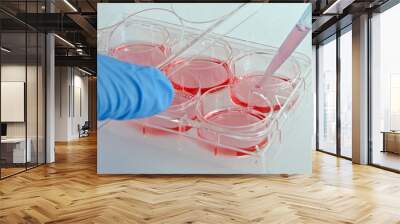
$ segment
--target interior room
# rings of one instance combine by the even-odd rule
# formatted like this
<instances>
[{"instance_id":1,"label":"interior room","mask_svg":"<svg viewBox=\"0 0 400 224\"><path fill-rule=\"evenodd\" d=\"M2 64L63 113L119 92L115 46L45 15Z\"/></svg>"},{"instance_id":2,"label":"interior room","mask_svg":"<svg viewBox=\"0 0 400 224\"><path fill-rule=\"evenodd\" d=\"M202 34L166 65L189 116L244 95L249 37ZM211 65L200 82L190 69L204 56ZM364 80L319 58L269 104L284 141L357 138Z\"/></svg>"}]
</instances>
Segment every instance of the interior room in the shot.
<instances>
[{"instance_id":1,"label":"interior room","mask_svg":"<svg viewBox=\"0 0 400 224\"><path fill-rule=\"evenodd\" d=\"M173 1L107 0L1 0L0 5L0 112L1 133L0 156L0 223L275 223L400 223L400 86L399 39L400 3L396 0L349 0L249 1L227 5L230 1L218 1L213 9L205 9L198 3L177 4ZM166 168L158 169L169 162L158 158L147 162L137 151L152 158L154 150L143 150L144 145L120 121L98 120L98 86L100 74L98 56L114 54L111 44L115 34L132 35L119 29L123 23L149 7L179 15L179 5L190 15L208 16L202 21L190 21L197 27L229 33L240 25L249 25L254 18L263 16L257 6L265 4L279 4L284 9L286 4L305 4L312 12L309 32L299 48L294 51L297 58L309 49L310 57L304 60L310 63L309 80L300 82L299 90L307 90L295 100L309 97L310 112L305 115L310 133L303 127L288 128L294 139L308 141L302 145L293 140L285 146L298 153L272 154L280 149L268 147L269 157L261 161L248 159L262 147L257 145L247 151L235 152L233 160L218 156L233 150L213 146L195 155L194 159L216 158L207 175L197 171L204 165L188 160L170 163L192 165L188 172L173 172ZM128 121L128 125L138 133L165 138L160 155L169 153L172 147L168 141L173 135ZM248 32L233 32L241 40L262 42L277 51L283 40L275 41L271 35L258 36L251 28ZM180 125L175 129L181 133L193 128L200 118L189 119L186 115L177 117L193 127ZM133 140L133 144L115 144L107 139L116 132L122 133L118 141ZM158 174L144 170L123 170L138 164L153 168ZM278 105L283 117L288 117L288 122L295 122L288 108ZM217 23L230 16L238 23L232 26ZM107 4L110 8L108 17L99 19L98 14ZM292 162L286 167L275 161L280 156ZM280 132L266 142L280 141L286 137ZM221 14L217 6L227 11L238 7L236 14ZM295 163L308 158L313 162L298 168ZM291 13L297 18L302 15L287 8L286 17ZM189 47L177 41L184 55ZM306 153L300 153L303 145L312 145ZM239 170L242 164L251 164L252 169ZM240 171L226 175L226 167ZM114 128L106 132L100 132L110 123ZM281 28L278 21L265 27ZM264 30L259 23L254 23L260 33ZM271 122L278 129L285 123ZM252 9L260 13L246 17ZM180 16L178 22L186 23L188 19ZM243 134L240 129L234 129L233 134ZM126 3L119 6L105 3ZM107 164L112 156L118 159ZM119 9L124 13L109 13ZM236 57L226 57L231 63ZM151 38L159 38L161 31ZM108 151L103 153L105 141ZM179 147L187 147L180 141ZM167 41L173 42L172 34ZM170 154L168 158L179 157ZM200 89L197 94L203 96ZM272 111L276 105L271 104Z\"/></svg>"},{"instance_id":2,"label":"interior room","mask_svg":"<svg viewBox=\"0 0 400 224\"><path fill-rule=\"evenodd\" d=\"M1 133L2 138L1 151L1 177L6 177L32 168L45 163L45 75L44 71L45 61L45 35L39 32L33 28L20 26L21 27L15 27L17 30L1 34L1 40L2 46L1 57Z\"/></svg>"}]
</instances>

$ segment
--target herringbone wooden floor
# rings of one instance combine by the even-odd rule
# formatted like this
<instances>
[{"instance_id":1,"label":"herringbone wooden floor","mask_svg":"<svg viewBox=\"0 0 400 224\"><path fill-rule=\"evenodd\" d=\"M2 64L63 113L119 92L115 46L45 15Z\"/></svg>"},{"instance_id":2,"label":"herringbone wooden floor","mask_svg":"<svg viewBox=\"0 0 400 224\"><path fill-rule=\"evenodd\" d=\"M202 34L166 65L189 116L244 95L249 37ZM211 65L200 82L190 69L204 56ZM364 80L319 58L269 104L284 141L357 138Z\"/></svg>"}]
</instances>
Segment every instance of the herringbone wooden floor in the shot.
<instances>
[{"instance_id":1,"label":"herringbone wooden floor","mask_svg":"<svg viewBox=\"0 0 400 224\"><path fill-rule=\"evenodd\" d=\"M151 223L319 223L400 223L400 175L366 166L353 165L348 161L320 153L314 155L314 173L310 176L301 175L285 176L249 176L245 175L235 176L132 176L128 175L100 176L96 175L96 139L92 137L80 141L57 145L57 163L40 167L10 178L0 181L0 223Z\"/></svg>"}]
</instances>

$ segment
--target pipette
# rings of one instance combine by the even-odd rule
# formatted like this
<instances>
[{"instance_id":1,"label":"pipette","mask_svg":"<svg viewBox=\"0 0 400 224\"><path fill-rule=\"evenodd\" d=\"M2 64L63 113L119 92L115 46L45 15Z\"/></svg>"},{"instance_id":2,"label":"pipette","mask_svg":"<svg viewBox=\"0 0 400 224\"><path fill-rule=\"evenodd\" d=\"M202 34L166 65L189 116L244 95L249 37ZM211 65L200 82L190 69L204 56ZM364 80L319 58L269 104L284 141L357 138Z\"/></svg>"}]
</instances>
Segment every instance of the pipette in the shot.
<instances>
[{"instance_id":1,"label":"pipette","mask_svg":"<svg viewBox=\"0 0 400 224\"><path fill-rule=\"evenodd\" d=\"M264 73L264 76L255 87L260 88L264 86L268 81L268 77L276 72L280 67L289 57L300 44L311 29L309 21L310 17L311 11L310 7L307 8L297 23L286 38L278 50L277 54L273 58L271 62Z\"/></svg>"}]
</instances>

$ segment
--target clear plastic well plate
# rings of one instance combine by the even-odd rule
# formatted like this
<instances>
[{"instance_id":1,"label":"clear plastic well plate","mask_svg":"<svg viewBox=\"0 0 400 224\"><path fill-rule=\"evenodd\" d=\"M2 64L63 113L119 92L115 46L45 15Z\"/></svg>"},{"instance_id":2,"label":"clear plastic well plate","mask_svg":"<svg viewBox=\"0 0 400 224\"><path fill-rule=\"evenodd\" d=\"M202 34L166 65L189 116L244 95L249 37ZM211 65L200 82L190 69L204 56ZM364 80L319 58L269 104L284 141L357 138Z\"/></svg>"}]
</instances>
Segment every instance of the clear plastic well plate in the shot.
<instances>
[{"instance_id":1,"label":"clear plastic well plate","mask_svg":"<svg viewBox=\"0 0 400 224\"><path fill-rule=\"evenodd\" d=\"M310 58L295 52L269 80L261 90L255 91L253 87L264 75L264 71L276 53L276 48L253 42L229 37L230 33L241 28L242 24L258 13L259 5L236 4L231 6L222 16L213 18L189 20L178 13L184 9L178 6L171 9L152 9L140 11L129 16L124 21L113 28L107 45L109 54L124 61L159 67L168 77L176 90L174 102L167 111L149 118L133 121L140 129L141 134L155 138L164 138L153 133L175 135L193 142L214 155L235 157L252 156L259 156L266 151L273 141L280 138L280 128L299 102L306 88L305 81L309 77ZM155 11L171 18L168 22L164 22L161 16L154 17ZM200 28L194 28L194 24L200 24ZM152 12L153 17L145 15ZM234 19L235 23L227 23Z\"/></svg>"}]
</instances>

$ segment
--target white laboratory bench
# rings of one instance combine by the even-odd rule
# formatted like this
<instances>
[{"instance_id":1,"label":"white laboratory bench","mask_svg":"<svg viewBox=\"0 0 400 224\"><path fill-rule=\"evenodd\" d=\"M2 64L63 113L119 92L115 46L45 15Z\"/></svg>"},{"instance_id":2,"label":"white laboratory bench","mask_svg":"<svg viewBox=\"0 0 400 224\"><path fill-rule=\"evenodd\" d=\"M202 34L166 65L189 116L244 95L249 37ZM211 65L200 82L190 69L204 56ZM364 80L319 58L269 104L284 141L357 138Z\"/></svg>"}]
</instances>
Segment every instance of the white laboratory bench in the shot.
<instances>
[{"instance_id":1,"label":"white laboratory bench","mask_svg":"<svg viewBox=\"0 0 400 224\"><path fill-rule=\"evenodd\" d=\"M6 152L12 152L12 161L8 161L6 162L19 163L31 162L31 148L32 142L30 138L24 139L26 138L2 138L1 140L2 150L2 154ZM25 145L27 145L26 150L25 152ZM3 154L2 157L4 158Z\"/></svg>"}]
</instances>

